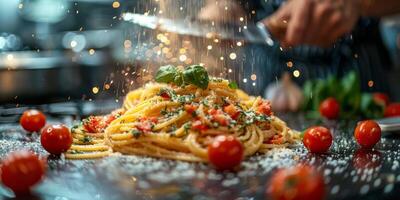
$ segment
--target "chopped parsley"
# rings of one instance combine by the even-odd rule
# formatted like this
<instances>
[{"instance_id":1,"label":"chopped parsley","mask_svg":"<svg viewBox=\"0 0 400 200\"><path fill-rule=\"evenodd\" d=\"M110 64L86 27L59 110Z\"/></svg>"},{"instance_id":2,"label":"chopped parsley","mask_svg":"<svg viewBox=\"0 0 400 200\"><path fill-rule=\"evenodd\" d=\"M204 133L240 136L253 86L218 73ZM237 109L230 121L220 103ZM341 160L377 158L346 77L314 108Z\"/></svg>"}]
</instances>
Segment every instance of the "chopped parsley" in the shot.
<instances>
[{"instance_id":1,"label":"chopped parsley","mask_svg":"<svg viewBox=\"0 0 400 200\"><path fill-rule=\"evenodd\" d=\"M87 135L83 135L85 136L78 141L80 141L85 144L92 143L93 139L93 138Z\"/></svg>"},{"instance_id":2,"label":"chopped parsley","mask_svg":"<svg viewBox=\"0 0 400 200\"><path fill-rule=\"evenodd\" d=\"M133 136L134 137L137 139L138 138L142 135L142 132L137 129L133 129L131 132L131 133Z\"/></svg>"}]
</instances>

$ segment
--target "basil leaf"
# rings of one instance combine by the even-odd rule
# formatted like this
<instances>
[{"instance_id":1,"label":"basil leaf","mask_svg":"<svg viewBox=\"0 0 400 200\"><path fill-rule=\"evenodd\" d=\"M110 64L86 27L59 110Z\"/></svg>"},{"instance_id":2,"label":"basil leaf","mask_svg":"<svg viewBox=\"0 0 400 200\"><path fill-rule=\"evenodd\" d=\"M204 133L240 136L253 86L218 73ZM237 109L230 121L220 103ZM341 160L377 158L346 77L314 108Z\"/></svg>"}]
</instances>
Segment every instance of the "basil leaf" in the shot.
<instances>
[{"instance_id":1,"label":"basil leaf","mask_svg":"<svg viewBox=\"0 0 400 200\"><path fill-rule=\"evenodd\" d=\"M177 76L178 72L177 68L175 66L171 65L167 65L165 66L161 66L157 72L155 78L156 81L159 82L164 83L168 83L175 82L175 77Z\"/></svg>"},{"instance_id":2,"label":"basil leaf","mask_svg":"<svg viewBox=\"0 0 400 200\"><path fill-rule=\"evenodd\" d=\"M238 89L238 86L236 82L231 82L227 85L232 89Z\"/></svg>"},{"instance_id":3,"label":"basil leaf","mask_svg":"<svg viewBox=\"0 0 400 200\"><path fill-rule=\"evenodd\" d=\"M202 66L198 65L194 65L187 67L183 72L183 79L185 83L187 83L195 85L203 89L206 89L208 86L209 81L209 77L207 71Z\"/></svg>"}]
</instances>

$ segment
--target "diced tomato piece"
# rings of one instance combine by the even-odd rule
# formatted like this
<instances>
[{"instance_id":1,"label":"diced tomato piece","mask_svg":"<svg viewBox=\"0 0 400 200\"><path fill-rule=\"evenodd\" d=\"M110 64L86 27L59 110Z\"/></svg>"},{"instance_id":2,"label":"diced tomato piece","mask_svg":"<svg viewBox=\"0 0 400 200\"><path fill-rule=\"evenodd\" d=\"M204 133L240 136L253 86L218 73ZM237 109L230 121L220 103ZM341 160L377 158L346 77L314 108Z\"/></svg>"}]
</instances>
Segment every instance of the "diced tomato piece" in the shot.
<instances>
[{"instance_id":1,"label":"diced tomato piece","mask_svg":"<svg viewBox=\"0 0 400 200\"><path fill-rule=\"evenodd\" d=\"M211 115L213 115L218 114L218 110L214 108L211 109L207 112Z\"/></svg>"},{"instance_id":2,"label":"diced tomato piece","mask_svg":"<svg viewBox=\"0 0 400 200\"><path fill-rule=\"evenodd\" d=\"M229 123L228 119L227 118L227 117L222 114L217 114L212 116L212 120L223 126L227 126Z\"/></svg>"},{"instance_id":3,"label":"diced tomato piece","mask_svg":"<svg viewBox=\"0 0 400 200\"><path fill-rule=\"evenodd\" d=\"M153 123L157 123L158 122L158 118L154 116L152 117L144 117L140 118L139 122L140 120L140 122L144 122L148 121Z\"/></svg>"},{"instance_id":4,"label":"diced tomato piece","mask_svg":"<svg viewBox=\"0 0 400 200\"><path fill-rule=\"evenodd\" d=\"M208 126L204 124L199 120L197 120L193 122L192 125L192 129L198 131L204 131L208 129Z\"/></svg>"},{"instance_id":5,"label":"diced tomato piece","mask_svg":"<svg viewBox=\"0 0 400 200\"><path fill-rule=\"evenodd\" d=\"M171 99L170 95L166 92L164 92L159 95L166 100L167 100Z\"/></svg>"},{"instance_id":6,"label":"diced tomato piece","mask_svg":"<svg viewBox=\"0 0 400 200\"><path fill-rule=\"evenodd\" d=\"M189 104L188 104L184 105L184 107L185 111L189 113L190 114L194 113L197 109L197 106L195 105Z\"/></svg>"},{"instance_id":7,"label":"diced tomato piece","mask_svg":"<svg viewBox=\"0 0 400 200\"><path fill-rule=\"evenodd\" d=\"M266 143L269 144L283 144L284 142L283 136L281 135L274 135L273 137L269 139Z\"/></svg>"},{"instance_id":8,"label":"diced tomato piece","mask_svg":"<svg viewBox=\"0 0 400 200\"><path fill-rule=\"evenodd\" d=\"M152 130L152 124L148 121L144 122L143 122L138 125L136 125L136 128L141 131L144 132L148 132Z\"/></svg>"},{"instance_id":9,"label":"diced tomato piece","mask_svg":"<svg viewBox=\"0 0 400 200\"><path fill-rule=\"evenodd\" d=\"M272 113L271 109L271 105L269 101L265 100L264 100L261 102L260 103L257 108L257 112L260 113L267 115L271 115Z\"/></svg>"},{"instance_id":10,"label":"diced tomato piece","mask_svg":"<svg viewBox=\"0 0 400 200\"><path fill-rule=\"evenodd\" d=\"M230 115L231 118L235 120L240 116L240 111L232 104L227 105L229 106L225 106L223 110L229 115Z\"/></svg>"},{"instance_id":11,"label":"diced tomato piece","mask_svg":"<svg viewBox=\"0 0 400 200\"><path fill-rule=\"evenodd\" d=\"M90 116L90 117L83 121L83 125L85 130L90 133L97 133L99 129L99 126L102 120L100 117L94 116Z\"/></svg>"}]
</instances>

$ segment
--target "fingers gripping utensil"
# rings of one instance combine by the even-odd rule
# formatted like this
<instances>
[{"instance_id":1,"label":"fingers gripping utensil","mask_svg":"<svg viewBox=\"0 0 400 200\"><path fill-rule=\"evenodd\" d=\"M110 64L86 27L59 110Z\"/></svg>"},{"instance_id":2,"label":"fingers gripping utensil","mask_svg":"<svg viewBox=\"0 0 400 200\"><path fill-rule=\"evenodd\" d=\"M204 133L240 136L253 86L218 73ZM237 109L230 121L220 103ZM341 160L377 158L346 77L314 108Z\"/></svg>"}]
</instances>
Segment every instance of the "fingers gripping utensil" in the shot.
<instances>
[{"instance_id":1,"label":"fingers gripping utensil","mask_svg":"<svg viewBox=\"0 0 400 200\"><path fill-rule=\"evenodd\" d=\"M251 43L266 44L270 46L274 45L273 35L271 33L277 34L281 33L286 27L281 25L280 27L277 23L267 23L267 27L264 23L259 22L255 23L240 24L232 23L224 23L224 24L198 20L188 19L170 19L133 13L125 13L121 16L123 20L146 28L158 30L175 33L182 35L185 35L208 38L216 38L228 40L238 40Z\"/></svg>"}]
</instances>

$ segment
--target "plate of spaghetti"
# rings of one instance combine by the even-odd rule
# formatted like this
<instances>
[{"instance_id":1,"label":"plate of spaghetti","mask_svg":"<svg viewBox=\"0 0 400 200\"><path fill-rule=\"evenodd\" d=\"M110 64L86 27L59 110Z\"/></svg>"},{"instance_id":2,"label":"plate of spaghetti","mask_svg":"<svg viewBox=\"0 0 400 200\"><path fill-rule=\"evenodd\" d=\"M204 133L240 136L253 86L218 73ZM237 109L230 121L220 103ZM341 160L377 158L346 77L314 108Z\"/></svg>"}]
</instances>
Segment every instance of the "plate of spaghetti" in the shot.
<instances>
[{"instance_id":1,"label":"plate of spaghetti","mask_svg":"<svg viewBox=\"0 0 400 200\"><path fill-rule=\"evenodd\" d=\"M221 135L231 137L240 142L242 149L242 157L245 158L260 153L264 153L274 148L286 148L300 140L299 133L291 129L271 111L270 102L260 97L251 96L239 89L235 83L221 78L209 77L206 69L198 64L181 69L168 65L160 68L155 77L155 82L150 82L139 88L128 93L121 108L105 116L91 116L72 128L73 144L64 156L70 159L85 159L106 157L112 154L119 153L126 155L136 155L194 162L209 162L208 147Z\"/></svg>"}]
</instances>

